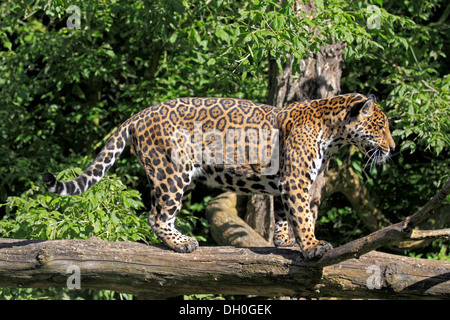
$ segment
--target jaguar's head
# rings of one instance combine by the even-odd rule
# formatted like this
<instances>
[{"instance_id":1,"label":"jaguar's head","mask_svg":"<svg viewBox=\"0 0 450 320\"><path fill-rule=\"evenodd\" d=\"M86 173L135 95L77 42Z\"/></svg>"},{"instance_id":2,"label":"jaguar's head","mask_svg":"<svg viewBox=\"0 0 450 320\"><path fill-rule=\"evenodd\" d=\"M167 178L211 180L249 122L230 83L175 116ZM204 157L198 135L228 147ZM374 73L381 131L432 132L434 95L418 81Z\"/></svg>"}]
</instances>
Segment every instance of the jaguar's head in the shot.
<instances>
[{"instance_id":1,"label":"jaguar's head","mask_svg":"<svg viewBox=\"0 0 450 320\"><path fill-rule=\"evenodd\" d=\"M353 102L347 115L346 128L347 139L352 144L356 145L369 159L368 163L385 163L396 146L390 132L388 119L377 104L374 96L369 94L369 97Z\"/></svg>"}]
</instances>

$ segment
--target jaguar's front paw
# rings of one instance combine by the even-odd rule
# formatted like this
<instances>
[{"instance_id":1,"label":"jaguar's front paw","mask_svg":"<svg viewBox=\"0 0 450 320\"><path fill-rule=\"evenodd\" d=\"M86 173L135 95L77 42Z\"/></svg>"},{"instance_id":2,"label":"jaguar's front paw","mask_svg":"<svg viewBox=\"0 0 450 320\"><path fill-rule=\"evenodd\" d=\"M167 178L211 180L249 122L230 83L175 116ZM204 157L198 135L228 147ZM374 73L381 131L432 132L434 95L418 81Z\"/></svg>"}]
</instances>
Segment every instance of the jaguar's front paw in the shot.
<instances>
[{"instance_id":1,"label":"jaguar's front paw","mask_svg":"<svg viewBox=\"0 0 450 320\"><path fill-rule=\"evenodd\" d=\"M302 248L302 253L305 259L312 260L317 260L321 258L325 253L333 248L333 246L329 243L325 241L318 241L317 244L308 248Z\"/></svg>"}]
</instances>

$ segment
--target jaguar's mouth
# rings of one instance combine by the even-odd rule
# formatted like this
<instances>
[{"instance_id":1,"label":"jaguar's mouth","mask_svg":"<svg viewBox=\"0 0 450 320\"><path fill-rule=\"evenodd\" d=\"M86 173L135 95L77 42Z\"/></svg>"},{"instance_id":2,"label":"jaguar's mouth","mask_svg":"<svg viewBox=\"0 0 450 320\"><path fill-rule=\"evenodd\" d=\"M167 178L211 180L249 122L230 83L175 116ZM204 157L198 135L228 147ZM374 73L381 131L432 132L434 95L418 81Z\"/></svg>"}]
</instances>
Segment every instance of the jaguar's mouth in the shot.
<instances>
[{"instance_id":1,"label":"jaguar's mouth","mask_svg":"<svg viewBox=\"0 0 450 320\"><path fill-rule=\"evenodd\" d=\"M366 163L364 167L365 169L370 163L370 168L372 169L374 165L380 164L384 164L389 159L390 155L389 148L387 151L383 150L384 149L379 146L372 146L368 148L367 149L366 154L369 158Z\"/></svg>"}]
</instances>

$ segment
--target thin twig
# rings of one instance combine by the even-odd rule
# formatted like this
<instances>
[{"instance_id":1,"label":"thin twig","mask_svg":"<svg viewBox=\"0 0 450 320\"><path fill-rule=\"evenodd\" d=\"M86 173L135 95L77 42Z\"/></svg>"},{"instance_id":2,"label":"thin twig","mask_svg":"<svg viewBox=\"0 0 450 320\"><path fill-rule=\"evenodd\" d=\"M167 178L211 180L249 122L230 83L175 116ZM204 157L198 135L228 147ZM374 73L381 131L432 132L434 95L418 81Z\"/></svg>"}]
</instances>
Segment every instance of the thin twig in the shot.
<instances>
[{"instance_id":1,"label":"thin twig","mask_svg":"<svg viewBox=\"0 0 450 320\"><path fill-rule=\"evenodd\" d=\"M432 230L413 230L413 231L410 237L413 240L419 240L432 239L441 238L450 239L450 228L446 229Z\"/></svg>"}]
</instances>

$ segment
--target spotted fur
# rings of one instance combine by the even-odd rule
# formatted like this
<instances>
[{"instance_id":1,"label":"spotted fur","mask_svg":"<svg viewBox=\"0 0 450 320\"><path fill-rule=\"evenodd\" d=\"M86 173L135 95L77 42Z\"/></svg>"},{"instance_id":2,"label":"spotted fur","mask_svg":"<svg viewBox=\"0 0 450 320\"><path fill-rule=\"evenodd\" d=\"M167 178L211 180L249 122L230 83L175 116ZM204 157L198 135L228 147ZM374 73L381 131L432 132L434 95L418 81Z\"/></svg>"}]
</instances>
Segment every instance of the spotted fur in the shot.
<instances>
[{"instance_id":1,"label":"spotted fur","mask_svg":"<svg viewBox=\"0 0 450 320\"><path fill-rule=\"evenodd\" d=\"M68 182L60 182L50 173L44 173L43 178L50 191L62 195L74 195L83 193L101 179L130 141L150 181L152 207L148 222L159 238L171 248L179 252L191 252L199 246L194 238L183 235L173 227L175 218L181 207L182 199L200 182L242 193L264 193L275 195L276 215L274 242L277 246L288 246L298 243L305 258L313 259L321 256L332 247L327 242L317 240L314 233L314 219L310 210L309 190L329 157L339 148L348 144L356 145L375 163L385 162L395 145L390 133L387 119L372 96L366 97L360 94L346 94L327 99L313 100L293 103L281 108L260 104L247 100L228 98L182 98L170 100L145 109L124 122L107 142L94 161L78 178Z\"/></svg>"}]
</instances>

